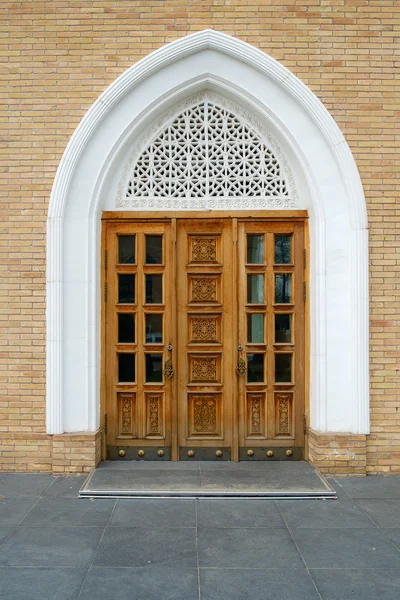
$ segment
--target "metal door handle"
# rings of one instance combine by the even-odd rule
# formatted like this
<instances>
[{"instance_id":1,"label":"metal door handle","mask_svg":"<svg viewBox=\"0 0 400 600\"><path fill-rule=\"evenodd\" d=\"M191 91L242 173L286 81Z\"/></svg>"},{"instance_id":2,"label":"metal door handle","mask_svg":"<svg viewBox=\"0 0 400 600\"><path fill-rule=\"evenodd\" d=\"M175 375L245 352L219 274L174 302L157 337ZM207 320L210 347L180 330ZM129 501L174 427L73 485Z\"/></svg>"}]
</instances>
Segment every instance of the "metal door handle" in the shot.
<instances>
[{"instance_id":1,"label":"metal door handle","mask_svg":"<svg viewBox=\"0 0 400 600\"><path fill-rule=\"evenodd\" d=\"M164 367L164 375L165 379L170 379L174 374L174 370L171 359L169 359L165 362Z\"/></svg>"}]
</instances>

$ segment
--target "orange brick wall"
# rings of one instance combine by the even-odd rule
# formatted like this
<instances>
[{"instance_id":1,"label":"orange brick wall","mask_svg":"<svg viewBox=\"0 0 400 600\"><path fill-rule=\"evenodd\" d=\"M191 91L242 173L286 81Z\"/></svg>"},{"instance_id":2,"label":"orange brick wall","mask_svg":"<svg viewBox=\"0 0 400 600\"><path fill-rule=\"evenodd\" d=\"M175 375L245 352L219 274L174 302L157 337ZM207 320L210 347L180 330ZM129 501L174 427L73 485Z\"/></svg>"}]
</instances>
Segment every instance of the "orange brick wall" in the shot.
<instances>
[{"instance_id":1,"label":"orange brick wall","mask_svg":"<svg viewBox=\"0 0 400 600\"><path fill-rule=\"evenodd\" d=\"M45 434L45 224L50 192L56 169L67 143L83 115L108 84L140 58L168 42L198 30L214 28L247 41L282 62L316 93L340 125L358 164L367 199L370 224L371 325L371 404L372 432L367 441L366 471L373 473L400 472L400 430L399 365L400 349L399 304L399 170L399 91L400 65L399 50L400 0L135 0L125 1L57 0L45 1L27 0L18 2L2 2L0 8L2 73L9 85L2 87L2 139L7 141L2 150L0 267L1 271L0 426L0 468L52 468L46 453L52 445Z\"/></svg>"}]
</instances>

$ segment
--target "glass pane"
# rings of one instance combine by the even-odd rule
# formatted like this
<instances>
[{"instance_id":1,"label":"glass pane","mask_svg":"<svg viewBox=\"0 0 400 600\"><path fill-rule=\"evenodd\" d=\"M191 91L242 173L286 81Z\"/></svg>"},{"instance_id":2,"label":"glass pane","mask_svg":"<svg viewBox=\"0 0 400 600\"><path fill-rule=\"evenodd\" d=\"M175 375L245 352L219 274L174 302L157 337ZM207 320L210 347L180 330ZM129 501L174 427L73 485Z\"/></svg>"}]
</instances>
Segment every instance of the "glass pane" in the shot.
<instances>
[{"instance_id":1,"label":"glass pane","mask_svg":"<svg viewBox=\"0 0 400 600\"><path fill-rule=\"evenodd\" d=\"M292 382L292 354L275 354L275 382Z\"/></svg>"},{"instance_id":2,"label":"glass pane","mask_svg":"<svg viewBox=\"0 0 400 600\"><path fill-rule=\"evenodd\" d=\"M135 354L124 354L120 353L118 356L118 382L135 382Z\"/></svg>"},{"instance_id":3,"label":"glass pane","mask_svg":"<svg viewBox=\"0 0 400 600\"><path fill-rule=\"evenodd\" d=\"M247 314L248 338L248 343L264 343L264 314Z\"/></svg>"},{"instance_id":4,"label":"glass pane","mask_svg":"<svg viewBox=\"0 0 400 600\"><path fill-rule=\"evenodd\" d=\"M292 303L292 274L275 274L275 303Z\"/></svg>"},{"instance_id":5,"label":"glass pane","mask_svg":"<svg viewBox=\"0 0 400 600\"><path fill-rule=\"evenodd\" d=\"M119 281L118 294L118 303L135 303L135 275L131 274L119 274L118 277Z\"/></svg>"},{"instance_id":6,"label":"glass pane","mask_svg":"<svg viewBox=\"0 0 400 600\"><path fill-rule=\"evenodd\" d=\"M146 314L146 332L145 339L146 343L162 343L162 314Z\"/></svg>"},{"instance_id":7,"label":"glass pane","mask_svg":"<svg viewBox=\"0 0 400 600\"><path fill-rule=\"evenodd\" d=\"M247 378L248 382L264 382L264 354L247 354L248 367Z\"/></svg>"},{"instance_id":8,"label":"glass pane","mask_svg":"<svg viewBox=\"0 0 400 600\"><path fill-rule=\"evenodd\" d=\"M292 261L291 256L291 241L292 235L283 235L275 235L275 264L291 264Z\"/></svg>"},{"instance_id":9,"label":"glass pane","mask_svg":"<svg viewBox=\"0 0 400 600\"><path fill-rule=\"evenodd\" d=\"M135 235L118 235L118 247L119 255L118 262L121 264L135 264Z\"/></svg>"},{"instance_id":10,"label":"glass pane","mask_svg":"<svg viewBox=\"0 0 400 600\"><path fill-rule=\"evenodd\" d=\"M118 343L135 343L135 327L134 314L123 314L119 313L118 316Z\"/></svg>"},{"instance_id":11,"label":"glass pane","mask_svg":"<svg viewBox=\"0 0 400 600\"><path fill-rule=\"evenodd\" d=\"M291 324L291 314L275 314L275 343L291 343L292 339Z\"/></svg>"},{"instance_id":12,"label":"glass pane","mask_svg":"<svg viewBox=\"0 0 400 600\"><path fill-rule=\"evenodd\" d=\"M254 264L264 264L264 235L259 235L247 234L247 263Z\"/></svg>"},{"instance_id":13,"label":"glass pane","mask_svg":"<svg viewBox=\"0 0 400 600\"><path fill-rule=\"evenodd\" d=\"M162 304L162 275L145 275L145 288L146 298L145 302L149 304Z\"/></svg>"},{"instance_id":14,"label":"glass pane","mask_svg":"<svg viewBox=\"0 0 400 600\"><path fill-rule=\"evenodd\" d=\"M264 274L253 274L251 275L247 275L247 302L251 304L264 304Z\"/></svg>"},{"instance_id":15,"label":"glass pane","mask_svg":"<svg viewBox=\"0 0 400 600\"><path fill-rule=\"evenodd\" d=\"M162 264L162 235L146 235L146 264Z\"/></svg>"},{"instance_id":16,"label":"glass pane","mask_svg":"<svg viewBox=\"0 0 400 600\"><path fill-rule=\"evenodd\" d=\"M162 382L163 377L162 368L162 354L145 354L146 368L146 382L151 383L158 382Z\"/></svg>"}]
</instances>

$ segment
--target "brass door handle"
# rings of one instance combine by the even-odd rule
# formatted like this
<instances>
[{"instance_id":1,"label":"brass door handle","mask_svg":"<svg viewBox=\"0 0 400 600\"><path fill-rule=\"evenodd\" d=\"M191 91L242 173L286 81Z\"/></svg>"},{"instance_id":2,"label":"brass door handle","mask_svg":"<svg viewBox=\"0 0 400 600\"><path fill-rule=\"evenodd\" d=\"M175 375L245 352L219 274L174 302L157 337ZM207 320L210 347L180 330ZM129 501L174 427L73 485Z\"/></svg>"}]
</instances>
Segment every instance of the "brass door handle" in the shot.
<instances>
[{"instance_id":1,"label":"brass door handle","mask_svg":"<svg viewBox=\"0 0 400 600\"><path fill-rule=\"evenodd\" d=\"M165 362L164 367L164 375L165 379L170 379L174 374L174 370L171 359L169 359Z\"/></svg>"},{"instance_id":2,"label":"brass door handle","mask_svg":"<svg viewBox=\"0 0 400 600\"><path fill-rule=\"evenodd\" d=\"M237 363L236 372L239 377L243 377L245 376L247 371L245 359L239 358Z\"/></svg>"}]
</instances>

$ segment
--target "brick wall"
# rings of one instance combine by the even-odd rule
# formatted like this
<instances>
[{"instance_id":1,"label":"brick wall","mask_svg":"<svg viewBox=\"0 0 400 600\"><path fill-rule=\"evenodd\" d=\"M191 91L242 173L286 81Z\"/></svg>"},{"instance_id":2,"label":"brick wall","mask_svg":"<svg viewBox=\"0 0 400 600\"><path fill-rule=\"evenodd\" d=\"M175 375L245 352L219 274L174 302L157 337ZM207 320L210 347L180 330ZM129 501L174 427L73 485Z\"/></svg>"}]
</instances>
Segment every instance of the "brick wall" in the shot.
<instances>
[{"instance_id":1,"label":"brick wall","mask_svg":"<svg viewBox=\"0 0 400 600\"><path fill-rule=\"evenodd\" d=\"M399 329L400 296L399 272L399 153L395 151L399 141L399 48L400 0L198 0L40 1L3 2L0 6L2 71L9 83L3 90L2 117L3 139L8 140L2 156L0 266L1 271L0 424L0 468L51 468L48 455L51 445L45 431L45 223L51 186L65 146L82 117L106 86L134 62L166 43L194 31L213 28L241 38L281 61L316 93L339 124L357 161L367 198L370 226L371 322L371 402L372 432L367 441L367 471L374 474L400 471Z\"/></svg>"}]
</instances>

